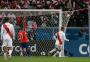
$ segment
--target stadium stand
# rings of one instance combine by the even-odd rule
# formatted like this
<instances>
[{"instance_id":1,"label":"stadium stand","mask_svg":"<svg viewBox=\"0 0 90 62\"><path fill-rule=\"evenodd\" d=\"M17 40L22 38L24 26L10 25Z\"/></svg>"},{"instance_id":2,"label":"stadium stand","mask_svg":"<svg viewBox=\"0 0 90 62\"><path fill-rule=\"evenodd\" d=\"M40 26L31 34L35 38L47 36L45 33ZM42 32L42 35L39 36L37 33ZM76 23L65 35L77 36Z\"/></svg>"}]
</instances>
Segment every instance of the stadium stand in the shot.
<instances>
[{"instance_id":1,"label":"stadium stand","mask_svg":"<svg viewBox=\"0 0 90 62\"><path fill-rule=\"evenodd\" d=\"M90 4L90 0L0 0L0 8L3 9L60 9L67 10L76 9L85 8L89 5L87 4ZM79 3L80 2L82 3Z\"/></svg>"}]
</instances>

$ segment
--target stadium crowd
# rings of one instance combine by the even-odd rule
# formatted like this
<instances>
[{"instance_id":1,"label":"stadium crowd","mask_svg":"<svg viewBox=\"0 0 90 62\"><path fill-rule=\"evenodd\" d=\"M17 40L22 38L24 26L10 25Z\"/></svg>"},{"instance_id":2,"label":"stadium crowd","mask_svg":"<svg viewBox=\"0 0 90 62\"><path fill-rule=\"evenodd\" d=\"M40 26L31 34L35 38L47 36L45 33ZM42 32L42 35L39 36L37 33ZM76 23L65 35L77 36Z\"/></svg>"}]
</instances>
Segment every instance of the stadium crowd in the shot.
<instances>
[{"instance_id":1,"label":"stadium crowd","mask_svg":"<svg viewBox=\"0 0 90 62\"><path fill-rule=\"evenodd\" d=\"M90 4L90 0L0 0L0 8L3 9L61 9L62 8L64 10L79 9L81 8L85 8L89 5L87 4ZM79 3L80 2L82 3Z\"/></svg>"}]
</instances>

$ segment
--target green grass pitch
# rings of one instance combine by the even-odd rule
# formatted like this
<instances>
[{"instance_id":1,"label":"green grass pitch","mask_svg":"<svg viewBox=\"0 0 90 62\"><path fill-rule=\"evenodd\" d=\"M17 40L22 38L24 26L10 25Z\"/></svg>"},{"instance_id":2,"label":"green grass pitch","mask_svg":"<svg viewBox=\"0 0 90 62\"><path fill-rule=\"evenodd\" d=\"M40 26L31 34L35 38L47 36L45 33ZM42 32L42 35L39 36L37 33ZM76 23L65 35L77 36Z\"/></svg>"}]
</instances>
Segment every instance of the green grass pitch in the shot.
<instances>
[{"instance_id":1,"label":"green grass pitch","mask_svg":"<svg viewBox=\"0 0 90 62\"><path fill-rule=\"evenodd\" d=\"M3 57L0 57L0 62L90 62L90 58L88 57L64 57L62 58L54 57L40 56L38 56L34 57L36 56L29 57L25 57L15 56L10 59L5 60Z\"/></svg>"}]
</instances>

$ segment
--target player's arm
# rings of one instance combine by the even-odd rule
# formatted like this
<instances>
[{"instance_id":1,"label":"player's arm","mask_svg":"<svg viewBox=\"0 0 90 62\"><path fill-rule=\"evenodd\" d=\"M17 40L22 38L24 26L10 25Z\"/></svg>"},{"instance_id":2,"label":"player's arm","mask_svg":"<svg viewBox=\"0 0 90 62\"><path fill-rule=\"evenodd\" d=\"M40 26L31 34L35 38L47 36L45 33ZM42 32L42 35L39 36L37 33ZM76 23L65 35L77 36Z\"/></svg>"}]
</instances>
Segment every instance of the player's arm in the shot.
<instances>
[{"instance_id":1,"label":"player's arm","mask_svg":"<svg viewBox=\"0 0 90 62\"><path fill-rule=\"evenodd\" d=\"M3 33L3 26L1 26L1 41L3 37L3 35L2 37Z\"/></svg>"},{"instance_id":2,"label":"player's arm","mask_svg":"<svg viewBox=\"0 0 90 62\"><path fill-rule=\"evenodd\" d=\"M15 31L14 26L12 26L13 38L14 40L15 38Z\"/></svg>"},{"instance_id":3,"label":"player's arm","mask_svg":"<svg viewBox=\"0 0 90 62\"><path fill-rule=\"evenodd\" d=\"M56 33L53 37L56 41L57 38L57 35Z\"/></svg>"},{"instance_id":4,"label":"player's arm","mask_svg":"<svg viewBox=\"0 0 90 62\"><path fill-rule=\"evenodd\" d=\"M28 33L26 31L25 34L27 37L28 38L29 38L28 35ZM29 41L29 39L27 40Z\"/></svg>"},{"instance_id":5,"label":"player's arm","mask_svg":"<svg viewBox=\"0 0 90 62\"><path fill-rule=\"evenodd\" d=\"M18 33L18 39L20 42L23 38L23 34L19 32Z\"/></svg>"},{"instance_id":6,"label":"player's arm","mask_svg":"<svg viewBox=\"0 0 90 62\"><path fill-rule=\"evenodd\" d=\"M20 41L19 36L19 31L17 36L18 40L19 41Z\"/></svg>"},{"instance_id":7,"label":"player's arm","mask_svg":"<svg viewBox=\"0 0 90 62\"><path fill-rule=\"evenodd\" d=\"M69 39L67 39L65 33L63 33L63 37L65 41L69 41Z\"/></svg>"}]
</instances>

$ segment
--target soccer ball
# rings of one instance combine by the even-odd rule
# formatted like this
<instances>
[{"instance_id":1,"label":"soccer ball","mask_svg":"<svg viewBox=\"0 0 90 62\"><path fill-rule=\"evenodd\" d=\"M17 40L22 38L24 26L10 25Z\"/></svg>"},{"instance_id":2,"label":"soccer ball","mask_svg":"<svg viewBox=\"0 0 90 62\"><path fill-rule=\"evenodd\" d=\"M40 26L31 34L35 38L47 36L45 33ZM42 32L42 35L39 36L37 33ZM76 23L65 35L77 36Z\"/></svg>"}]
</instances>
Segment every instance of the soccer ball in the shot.
<instances>
[{"instance_id":1,"label":"soccer ball","mask_svg":"<svg viewBox=\"0 0 90 62\"><path fill-rule=\"evenodd\" d=\"M45 56L46 54L43 50L41 53L42 56Z\"/></svg>"}]
</instances>

